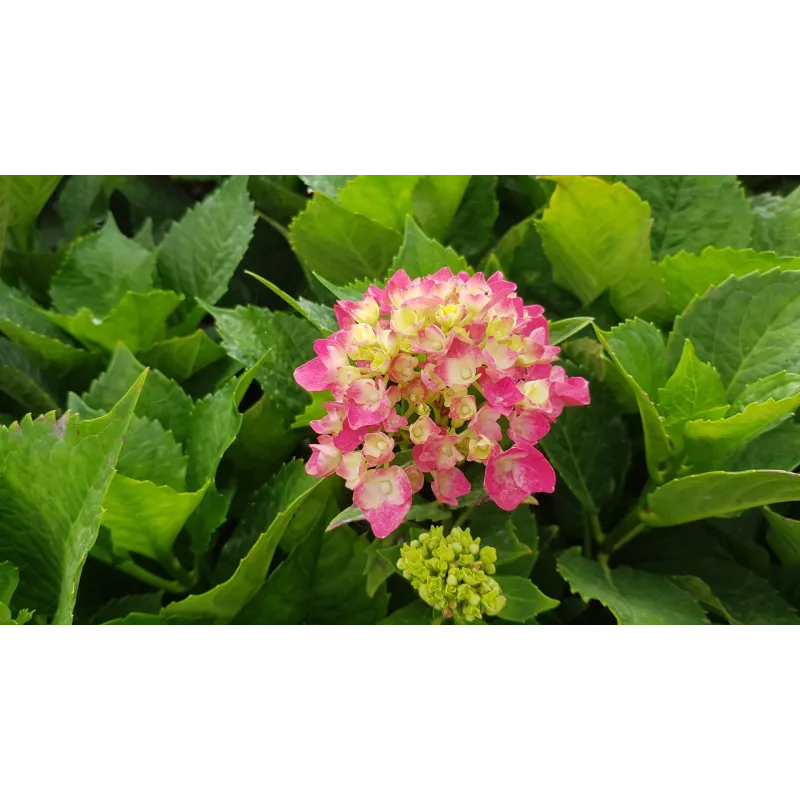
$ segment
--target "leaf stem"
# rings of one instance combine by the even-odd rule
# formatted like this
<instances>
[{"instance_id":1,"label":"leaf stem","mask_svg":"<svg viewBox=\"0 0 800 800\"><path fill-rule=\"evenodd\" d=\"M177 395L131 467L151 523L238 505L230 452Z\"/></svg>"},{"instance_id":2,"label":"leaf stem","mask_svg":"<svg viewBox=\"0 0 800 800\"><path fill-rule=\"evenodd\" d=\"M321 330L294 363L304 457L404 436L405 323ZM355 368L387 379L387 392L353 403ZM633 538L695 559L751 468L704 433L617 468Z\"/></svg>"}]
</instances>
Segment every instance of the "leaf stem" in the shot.
<instances>
[{"instance_id":1,"label":"leaf stem","mask_svg":"<svg viewBox=\"0 0 800 800\"><path fill-rule=\"evenodd\" d=\"M256 208L255 214L261 219L268 224L279 233L288 241L288 229Z\"/></svg>"},{"instance_id":2,"label":"leaf stem","mask_svg":"<svg viewBox=\"0 0 800 800\"><path fill-rule=\"evenodd\" d=\"M641 517L641 505L638 503L628 514L608 535L605 542L605 548L606 552L611 553L615 552L638 535L649 526Z\"/></svg>"},{"instance_id":3,"label":"leaf stem","mask_svg":"<svg viewBox=\"0 0 800 800\"><path fill-rule=\"evenodd\" d=\"M171 581L161 577L138 565L131 561L127 561L122 563L112 564L116 569L156 588L179 594L187 591L187 587L178 581Z\"/></svg>"}]
</instances>

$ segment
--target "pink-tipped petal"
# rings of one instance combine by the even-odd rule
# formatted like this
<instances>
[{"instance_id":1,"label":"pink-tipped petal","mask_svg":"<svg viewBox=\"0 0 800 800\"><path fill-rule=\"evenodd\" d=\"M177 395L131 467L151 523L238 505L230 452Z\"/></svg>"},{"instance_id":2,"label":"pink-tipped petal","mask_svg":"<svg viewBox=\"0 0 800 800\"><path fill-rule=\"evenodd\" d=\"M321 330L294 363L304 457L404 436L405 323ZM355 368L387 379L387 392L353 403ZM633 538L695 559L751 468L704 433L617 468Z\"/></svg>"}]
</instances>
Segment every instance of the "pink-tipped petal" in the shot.
<instances>
[{"instance_id":1,"label":"pink-tipped petal","mask_svg":"<svg viewBox=\"0 0 800 800\"><path fill-rule=\"evenodd\" d=\"M434 476L432 487L434 494L438 500L453 506L458 506L458 497L468 494L471 489L470 483L461 471L457 468L452 468L448 470L437 471Z\"/></svg>"},{"instance_id":2,"label":"pink-tipped petal","mask_svg":"<svg viewBox=\"0 0 800 800\"><path fill-rule=\"evenodd\" d=\"M515 443L525 443L533 445L546 435L549 430L550 424L545 415L535 410L516 410L510 418L509 431L509 436Z\"/></svg>"},{"instance_id":3,"label":"pink-tipped petal","mask_svg":"<svg viewBox=\"0 0 800 800\"><path fill-rule=\"evenodd\" d=\"M366 475L354 492L354 502L362 510L376 537L384 538L394 531L403 521L411 506L413 492L408 476L402 468L395 466L383 469L368 470Z\"/></svg>"},{"instance_id":4,"label":"pink-tipped petal","mask_svg":"<svg viewBox=\"0 0 800 800\"><path fill-rule=\"evenodd\" d=\"M512 511L533 493L542 492L550 493L554 491L556 477L552 467L543 455L533 448L515 445L505 452L498 446L493 450L486 464L484 487L492 500L503 510Z\"/></svg>"}]
</instances>

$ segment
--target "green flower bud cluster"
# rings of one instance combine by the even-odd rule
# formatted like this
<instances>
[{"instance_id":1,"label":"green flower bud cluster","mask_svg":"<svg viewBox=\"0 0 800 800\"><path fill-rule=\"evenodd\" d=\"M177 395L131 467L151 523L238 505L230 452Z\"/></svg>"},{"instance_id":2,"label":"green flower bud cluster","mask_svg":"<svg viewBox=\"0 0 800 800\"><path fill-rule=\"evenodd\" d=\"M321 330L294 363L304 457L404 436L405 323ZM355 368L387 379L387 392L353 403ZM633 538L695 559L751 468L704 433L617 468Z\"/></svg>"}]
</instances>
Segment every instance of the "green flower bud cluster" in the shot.
<instances>
[{"instance_id":1,"label":"green flower bud cluster","mask_svg":"<svg viewBox=\"0 0 800 800\"><path fill-rule=\"evenodd\" d=\"M492 547L480 547L480 537L473 539L469 530L456 527L445 537L441 526L432 526L429 532L421 533L418 539L403 545L397 566L427 604L442 612L443 616L458 622L471 622L482 618L482 614L495 615L504 607L506 600L497 581L491 577L495 572L496 550Z\"/></svg>"}]
</instances>

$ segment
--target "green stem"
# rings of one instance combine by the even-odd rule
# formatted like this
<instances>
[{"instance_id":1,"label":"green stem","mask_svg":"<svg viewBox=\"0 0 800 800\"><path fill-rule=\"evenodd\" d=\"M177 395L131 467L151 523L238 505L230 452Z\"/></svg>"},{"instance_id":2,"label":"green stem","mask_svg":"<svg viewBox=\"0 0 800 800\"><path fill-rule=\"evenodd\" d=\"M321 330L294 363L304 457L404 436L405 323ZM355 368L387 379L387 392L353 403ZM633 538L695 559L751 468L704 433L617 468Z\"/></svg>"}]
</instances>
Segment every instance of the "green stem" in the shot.
<instances>
[{"instance_id":1,"label":"green stem","mask_svg":"<svg viewBox=\"0 0 800 800\"><path fill-rule=\"evenodd\" d=\"M256 215L278 232L288 241L288 229L256 208Z\"/></svg>"},{"instance_id":2,"label":"green stem","mask_svg":"<svg viewBox=\"0 0 800 800\"><path fill-rule=\"evenodd\" d=\"M135 578L156 588L175 593L183 593L187 591L187 587L177 581L171 581L163 578L147 570L131 561L121 563L112 565L119 570Z\"/></svg>"},{"instance_id":3,"label":"green stem","mask_svg":"<svg viewBox=\"0 0 800 800\"><path fill-rule=\"evenodd\" d=\"M472 512L474 507L470 506L463 511L459 516L457 520L454 522L453 527L462 527L464 522L468 519Z\"/></svg>"},{"instance_id":4,"label":"green stem","mask_svg":"<svg viewBox=\"0 0 800 800\"><path fill-rule=\"evenodd\" d=\"M641 508L638 503L619 524L609 533L605 543L605 548L606 552L611 553L615 552L638 535L649 526L641 518Z\"/></svg>"}]
</instances>

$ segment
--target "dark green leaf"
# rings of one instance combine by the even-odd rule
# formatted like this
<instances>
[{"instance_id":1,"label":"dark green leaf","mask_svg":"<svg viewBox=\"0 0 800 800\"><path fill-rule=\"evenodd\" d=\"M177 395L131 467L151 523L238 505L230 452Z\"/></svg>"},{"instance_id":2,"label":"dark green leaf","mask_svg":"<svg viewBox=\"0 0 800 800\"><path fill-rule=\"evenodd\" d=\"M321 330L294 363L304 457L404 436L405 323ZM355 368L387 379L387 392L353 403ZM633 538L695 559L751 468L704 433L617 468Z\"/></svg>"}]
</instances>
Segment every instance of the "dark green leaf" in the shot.
<instances>
[{"instance_id":1,"label":"dark green leaf","mask_svg":"<svg viewBox=\"0 0 800 800\"><path fill-rule=\"evenodd\" d=\"M794 256L800 255L800 187L785 197L780 197L768 194L757 195L751 199L754 220L752 242L754 249L762 251L773 251L781 255Z\"/></svg>"},{"instance_id":2,"label":"dark green leaf","mask_svg":"<svg viewBox=\"0 0 800 800\"><path fill-rule=\"evenodd\" d=\"M445 241L450 231L455 216L472 176L452 175L424 175L415 186L413 199L414 216L428 236L439 241Z\"/></svg>"},{"instance_id":3,"label":"dark green leaf","mask_svg":"<svg viewBox=\"0 0 800 800\"><path fill-rule=\"evenodd\" d=\"M544 595L529 579L511 575L497 575L496 578L506 599L506 604L497 616L501 619L513 622L524 623L544 612L555 608L559 605L559 601Z\"/></svg>"},{"instance_id":4,"label":"dark green leaf","mask_svg":"<svg viewBox=\"0 0 800 800\"><path fill-rule=\"evenodd\" d=\"M499 207L496 195L497 176L476 175L471 177L465 193L451 225L450 234L446 240L448 244L468 258L479 256L492 242L494 226L499 212Z\"/></svg>"},{"instance_id":5,"label":"dark green leaf","mask_svg":"<svg viewBox=\"0 0 800 800\"><path fill-rule=\"evenodd\" d=\"M142 362L157 369L165 375L179 381L185 381L196 373L225 356L225 351L202 330L197 330L190 335L166 339L157 342L140 356Z\"/></svg>"},{"instance_id":6,"label":"dark green leaf","mask_svg":"<svg viewBox=\"0 0 800 800\"><path fill-rule=\"evenodd\" d=\"M573 548L562 554L557 560L557 569L570 586L573 592L580 595L585 601L597 600L613 613L619 624L708 624L708 620L696 599L667 578L656 574L624 567L612 570L605 569L599 564L581 556L578 548Z\"/></svg>"}]
</instances>

